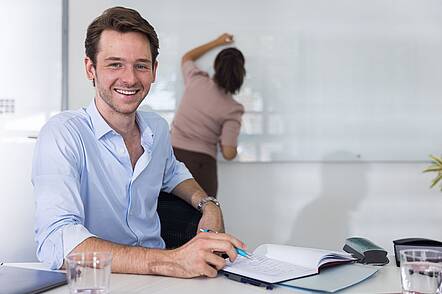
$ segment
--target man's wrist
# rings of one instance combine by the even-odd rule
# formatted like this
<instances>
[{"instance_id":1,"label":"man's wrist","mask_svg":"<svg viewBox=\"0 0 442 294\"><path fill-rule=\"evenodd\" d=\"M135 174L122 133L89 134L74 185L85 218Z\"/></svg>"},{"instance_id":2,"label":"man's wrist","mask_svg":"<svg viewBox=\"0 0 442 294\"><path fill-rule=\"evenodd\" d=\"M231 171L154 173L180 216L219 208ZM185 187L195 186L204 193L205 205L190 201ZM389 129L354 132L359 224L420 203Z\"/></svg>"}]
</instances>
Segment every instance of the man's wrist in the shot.
<instances>
[{"instance_id":1,"label":"man's wrist","mask_svg":"<svg viewBox=\"0 0 442 294\"><path fill-rule=\"evenodd\" d=\"M219 212L221 211L221 207L212 202L210 202L206 204L203 208L201 212L203 213L207 211Z\"/></svg>"},{"instance_id":2,"label":"man's wrist","mask_svg":"<svg viewBox=\"0 0 442 294\"><path fill-rule=\"evenodd\" d=\"M149 248L146 253L145 258L147 262L143 263L146 268L143 274L154 275L172 276L177 277L183 277L178 270L179 266L177 266L178 261L179 257L176 249L171 250L157 249L153 249ZM146 247L142 249L147 249Z\"/></svg>"},{"instance_id":3,"label":"man's wrist","mask_svg":"<svg viewBox=\"0 0 442 294\"><path fill-rule=\"evenodd\" d=\"M198 209L201 213L202 212L206 209L205 208L209 206L216 207L219 209L220 209L220 205L219 201L215 198L210 196L206 196L201 199L197 205L197 211Z\"/></svg>"}]
</instances>

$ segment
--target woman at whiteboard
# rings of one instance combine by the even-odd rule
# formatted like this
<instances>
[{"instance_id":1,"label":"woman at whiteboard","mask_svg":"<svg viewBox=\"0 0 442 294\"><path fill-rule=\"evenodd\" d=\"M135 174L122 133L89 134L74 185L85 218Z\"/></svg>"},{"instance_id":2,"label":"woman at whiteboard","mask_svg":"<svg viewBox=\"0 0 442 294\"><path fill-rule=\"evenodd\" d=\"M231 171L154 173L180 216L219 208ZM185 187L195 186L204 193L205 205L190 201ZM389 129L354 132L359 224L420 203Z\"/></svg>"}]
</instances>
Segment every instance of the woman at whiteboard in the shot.
<instances>
[{"instance_id":1,"label":"woman at whiteboard","mask_svg":"<svg viewBox=\"0 0 442 294\"><path fill-rule=\"evenodd\" d=\"M181 64L185 90L171 126L171 138L176 158L185 163L195 179L210 196L216 197L218 184L216 159L219 145L222 156L229 161L237 156L237 140L240 130L242 116L244 112L244 106L235 100L232 95L238 92L243 82L246 72L244 66L245 60L243 54L236 48L226 48L220 51L214 60L214 77L209 77L208 73L197 66L195 61L214 48L233 43L233 35L225 33L214 40L193 49L183 55Z\"/></svg>"}]
</instances>

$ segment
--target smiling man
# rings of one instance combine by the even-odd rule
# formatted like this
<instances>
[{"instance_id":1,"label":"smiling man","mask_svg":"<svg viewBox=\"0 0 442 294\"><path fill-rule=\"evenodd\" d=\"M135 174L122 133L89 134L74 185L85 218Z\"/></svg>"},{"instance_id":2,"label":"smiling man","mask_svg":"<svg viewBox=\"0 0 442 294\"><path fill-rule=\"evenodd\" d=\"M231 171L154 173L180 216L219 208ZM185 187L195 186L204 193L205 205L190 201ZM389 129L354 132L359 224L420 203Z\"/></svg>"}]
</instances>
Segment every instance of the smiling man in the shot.
<instances>
[{"instance_id":1,"label":"smiling man","mask_svg":"<svg viewBox=\"0 0 442 294\"><path fill-rule=\"evenodd\" d=\"M107 10L92 22L88 28L85 44L86 49L85 66L87 75L96 89L95 97L87 108L76 111L66 111L51 118L41 131L35 148L32 178L36 200L36 225L37 257L55 269L62 267L65 256L73 252L102 251L113 252L113 272L164 275L180 277L213 276L225 265L225 260L213 252L226 252L232 261L237 257L235 247L246 248L241 241L227 234L201 233L181 247L173 250L164 250L164 242L160 236L160 223L156 210L159 191L171 192L202 211L199 229L208 229L219 232L224 232L223 219L219 203L207 195L195 181L184 165L175 159L170 142L167 122L156 113L136 111L139 105L147 95L156 76L159 42L153 27L134 10L121 7L115 7Z\"/></svg>"}]
</instances>

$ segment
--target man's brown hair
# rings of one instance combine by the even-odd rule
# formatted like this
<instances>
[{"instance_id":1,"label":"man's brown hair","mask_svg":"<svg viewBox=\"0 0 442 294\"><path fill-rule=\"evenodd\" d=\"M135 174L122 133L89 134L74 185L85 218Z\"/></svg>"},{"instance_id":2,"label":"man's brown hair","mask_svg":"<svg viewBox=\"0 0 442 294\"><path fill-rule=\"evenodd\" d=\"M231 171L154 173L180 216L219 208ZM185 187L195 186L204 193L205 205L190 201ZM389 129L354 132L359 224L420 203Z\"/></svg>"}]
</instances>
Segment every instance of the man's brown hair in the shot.
<instances>
[{"instance_id":1,"label":"man's brown hair","mask_svg":"<svg viewBox=\"0 0 442 294\"><path fill-rule=\"evenodd\" d=\"M146 36L149 42L152 56L152 66L154 66L157 57L159 53L159 42L158 37L152 25L135 10L133 9L122 7L113 7L106 10L89 25L85 41L85 48L86 56L91 59L95 68L96 64L96 58L98 50L98 45L101 35L104 30L114 30L122 33L131 32L138 32Z\"/></svg>"}]
</instances>

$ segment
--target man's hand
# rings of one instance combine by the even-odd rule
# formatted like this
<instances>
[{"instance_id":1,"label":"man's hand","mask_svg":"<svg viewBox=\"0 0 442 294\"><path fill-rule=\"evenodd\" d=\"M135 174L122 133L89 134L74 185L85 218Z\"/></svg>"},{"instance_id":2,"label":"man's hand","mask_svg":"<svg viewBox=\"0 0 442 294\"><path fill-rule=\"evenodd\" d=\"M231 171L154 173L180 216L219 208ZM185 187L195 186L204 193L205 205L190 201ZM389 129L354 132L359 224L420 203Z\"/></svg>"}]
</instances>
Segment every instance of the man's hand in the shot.
<instances>
[{"instance_id":1,"label":"man's hand","mask_svg":"<svg viewBox=\"0 0 442 294\"><path fill-rule=\"evenodd\" d=\"M204 233L198 233L192 240L180 247L171 251L172 257L176 264L169 275L184 278L190 278L199 276L216 277L218 270L222 269L226 264L225 260L215 252L221 252L226 253L231 261L233 261L238 257L234 247L246 249L245 244L241 241L230 235L222 233L202 232Z\"/></svg>"}]
</instances>

